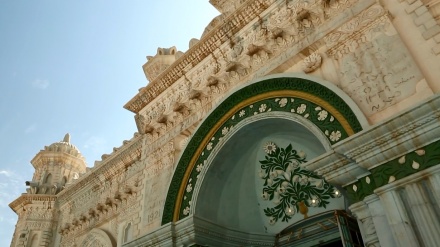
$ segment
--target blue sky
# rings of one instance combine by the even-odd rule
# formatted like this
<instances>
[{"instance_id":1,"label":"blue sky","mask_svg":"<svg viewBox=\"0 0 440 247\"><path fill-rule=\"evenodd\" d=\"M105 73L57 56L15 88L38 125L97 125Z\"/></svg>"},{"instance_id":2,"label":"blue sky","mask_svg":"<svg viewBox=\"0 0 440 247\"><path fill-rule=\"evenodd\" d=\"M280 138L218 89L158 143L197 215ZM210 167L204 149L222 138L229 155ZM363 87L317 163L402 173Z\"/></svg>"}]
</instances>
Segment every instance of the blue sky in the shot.
<instances>
[{"instance_id":1,"label":"blue sky","mask_svg":"<svg viewBox=\"0 0 440 247\"><path fill-rule=\"evenodd\" d=\"M71 142L78 147L86 158L88 166L93 166L94 160L99 160L102 154L112 152L112 148L121 146L123 140L130 139L136 130L134 114L122 108L147 82L141 67L146 61L146 55L156 55L157 46L168 48L174 45L181 51L187 51L190 38L200 38L205 26L219 13L205 0L132 0L126 1L80 0L51 1L47 0L2 0L0 4L0 205L0 246L9 246L17 218L8 205L13 200L25 191L24 181L32 179L33 168L29 161L45 146L62 139L67 132L71 134Z\"/></svg>"}]
</instances>

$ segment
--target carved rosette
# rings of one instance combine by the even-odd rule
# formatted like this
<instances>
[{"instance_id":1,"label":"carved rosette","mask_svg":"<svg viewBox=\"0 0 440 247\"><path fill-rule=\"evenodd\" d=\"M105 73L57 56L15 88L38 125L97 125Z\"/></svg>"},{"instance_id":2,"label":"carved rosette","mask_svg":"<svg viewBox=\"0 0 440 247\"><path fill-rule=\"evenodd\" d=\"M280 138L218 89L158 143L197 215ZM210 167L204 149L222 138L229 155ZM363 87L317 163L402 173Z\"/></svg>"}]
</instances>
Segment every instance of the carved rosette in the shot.
<instances>
[{"instance_id":1,"label":"carved rosette","mask_svg":"<svg viewBox=\"0 0 440 247\"><path fill-rule=\"evenodd\" d=\"M322 62L322 58L320 54L318 53L314 53L304 59L303 61L302 68L305 73L310 73L314 71L320 67Z\"/></svg>"}]
</instances>

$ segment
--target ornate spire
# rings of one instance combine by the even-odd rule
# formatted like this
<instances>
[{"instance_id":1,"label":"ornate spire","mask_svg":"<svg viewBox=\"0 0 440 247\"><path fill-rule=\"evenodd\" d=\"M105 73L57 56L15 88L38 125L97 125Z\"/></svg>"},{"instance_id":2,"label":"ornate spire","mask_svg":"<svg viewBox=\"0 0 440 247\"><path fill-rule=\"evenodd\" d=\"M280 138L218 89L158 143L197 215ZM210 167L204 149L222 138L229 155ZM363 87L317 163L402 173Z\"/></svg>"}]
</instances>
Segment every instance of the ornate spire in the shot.
<instances>
[{"instance_id":1,"label":"ornate spire","mask_svg":"<svg viewBox=\"0 0 440 247\"><path fill-rule=\"evenodd\" d=\"M70 142L70 135L71 134L67 133L66 134L64 137L63 142L71 143Z\"/></svg>"}]
</instances>

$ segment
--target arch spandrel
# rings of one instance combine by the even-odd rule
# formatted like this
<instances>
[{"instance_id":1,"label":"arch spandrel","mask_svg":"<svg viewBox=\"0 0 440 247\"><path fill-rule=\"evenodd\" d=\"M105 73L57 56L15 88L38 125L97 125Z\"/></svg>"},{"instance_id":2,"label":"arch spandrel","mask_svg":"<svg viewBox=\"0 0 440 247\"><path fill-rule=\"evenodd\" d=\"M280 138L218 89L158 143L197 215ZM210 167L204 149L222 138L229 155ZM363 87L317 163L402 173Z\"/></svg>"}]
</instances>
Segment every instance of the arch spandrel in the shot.
<instances>
[{"instance_id":1,"label":"arch spandrel","mask_svg":"<svg viewBox=\"0 0 440 247\"><path fill-rule=\"evenodd\" d=\"M112 241L111 236L101 229L95 228L89 232L87 236L82 242L80 246L89 247L113 247L117 245Z\"/></svg>"},{"instance_id":2,"label":"arch spandrel","mask_svg":"<svg viewBox=\"0 0 440 247\"><path fill-rule=\"evenodd\" d=\"M185 149L181 156L170 185L165 205L162 224L182 219L190 214L191 206L191 200L202 166L211 152L220 141L224 135L242 121L258 114L264 114L270 112L284 112L303 119L316 127L331 145L335 144L353 134L362 130L362 124L366 123L358 108L353 111L351 108L355 105L348 97L339 90L331 90L322 84L309 79L294 77L276 77L261 80L247 85L233 93L211 112L199 127ZM357 120L360 116L361 121Z\"/></svg>"}]
</instances>

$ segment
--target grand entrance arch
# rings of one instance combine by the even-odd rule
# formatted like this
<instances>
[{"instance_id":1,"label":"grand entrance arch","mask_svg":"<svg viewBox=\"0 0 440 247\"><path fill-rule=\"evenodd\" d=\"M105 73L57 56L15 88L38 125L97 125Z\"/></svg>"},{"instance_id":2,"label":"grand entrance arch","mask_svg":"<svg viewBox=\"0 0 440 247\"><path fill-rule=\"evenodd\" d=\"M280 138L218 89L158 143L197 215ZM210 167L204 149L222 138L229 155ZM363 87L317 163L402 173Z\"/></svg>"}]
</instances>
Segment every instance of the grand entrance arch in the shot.
<instances>
[{"instance_id":1,"label":"grand entrance arch","mask_svg":"<svg viewBox=\"0 0 440 247\"><path fill-rule=\"evenodd\" d=\"M200 221L212 223L218 231L231 235L255 239L274 236L290 225L325 214L332 210L343 210L347 206L341 192L311 171L304 168L304 164L331 150L332 146L361 130L365 119L354 103L332 84L306 78L280 76L265 78L247 85L233 93L211 112L195 132L181 156L173 176L168 192L163 215L162 224L181 221L189 217L196 217ZM274 241L269 238L266 242Z\"/></svg>"}]
</instances>

